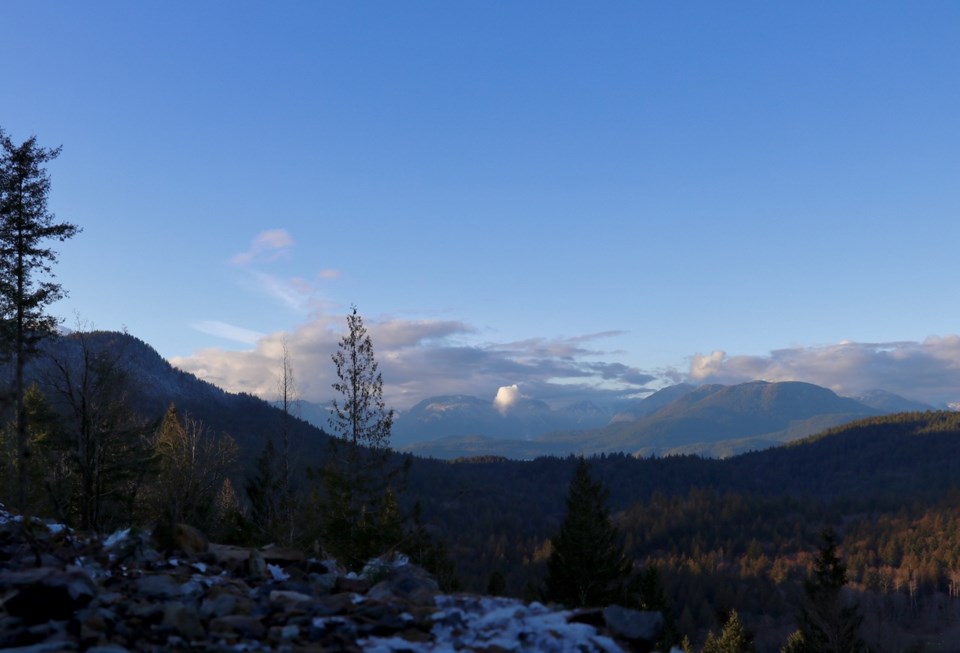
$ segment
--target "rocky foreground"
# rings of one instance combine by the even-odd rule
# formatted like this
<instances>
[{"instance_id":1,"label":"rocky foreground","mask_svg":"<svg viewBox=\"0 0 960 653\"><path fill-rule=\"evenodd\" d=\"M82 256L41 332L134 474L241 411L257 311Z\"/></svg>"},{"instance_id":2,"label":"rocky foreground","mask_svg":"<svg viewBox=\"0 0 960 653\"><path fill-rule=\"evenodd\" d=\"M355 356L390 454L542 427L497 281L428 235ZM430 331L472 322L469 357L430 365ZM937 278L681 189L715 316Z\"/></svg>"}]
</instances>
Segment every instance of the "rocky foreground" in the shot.
<instances>
[{"instance_id":1,"label":"rocky foreground","mask_svg":"<svg viewBox=\"0 0 960 653\"><path fill-rule=\"evenodd\" d=\"M124 530L102 539L11 515L0 508L0 650L29 652L78 651L113 653L128 651L363 651L390 652L453 651L605 651L649 651L663 621L659 614L638 612L613 606L600 610L567 611L510 599L463 594L440 594L435 580L401 556L371 561L361 574L348 574L331 559L309 558L299 551L276 548L252 549L210 544L195 530L182 525L176 529L173 555L160 555L146 533Z\"/></svg>"}]
</instances>

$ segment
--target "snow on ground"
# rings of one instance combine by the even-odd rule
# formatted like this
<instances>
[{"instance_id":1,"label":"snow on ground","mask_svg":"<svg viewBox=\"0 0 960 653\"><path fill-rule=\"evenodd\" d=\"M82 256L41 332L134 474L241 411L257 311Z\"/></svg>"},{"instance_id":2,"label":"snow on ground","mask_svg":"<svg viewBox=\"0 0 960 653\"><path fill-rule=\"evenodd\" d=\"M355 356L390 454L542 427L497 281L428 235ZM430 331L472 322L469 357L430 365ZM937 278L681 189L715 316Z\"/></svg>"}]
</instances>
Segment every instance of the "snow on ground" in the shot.
<instances>
[{"instance_id":1,"label":"snow on ground","mask_svg":"<svg viewBox=\"0 0 960 653\"><path fill-rule=\"evenodd\" d=\"M506 651L542 651L548 653L618 653L623 650L609 637L599 634L595 628L586 624L568 623L569 611L553 611L538 603L525 604L518 600L499 597L464 595L440 595L435 598L439 609L433 616L432 641L415 643L398 637L361 639L358 644L370 653L427 652L453 651L497 647Z\"/></svg>"}]
</instances>

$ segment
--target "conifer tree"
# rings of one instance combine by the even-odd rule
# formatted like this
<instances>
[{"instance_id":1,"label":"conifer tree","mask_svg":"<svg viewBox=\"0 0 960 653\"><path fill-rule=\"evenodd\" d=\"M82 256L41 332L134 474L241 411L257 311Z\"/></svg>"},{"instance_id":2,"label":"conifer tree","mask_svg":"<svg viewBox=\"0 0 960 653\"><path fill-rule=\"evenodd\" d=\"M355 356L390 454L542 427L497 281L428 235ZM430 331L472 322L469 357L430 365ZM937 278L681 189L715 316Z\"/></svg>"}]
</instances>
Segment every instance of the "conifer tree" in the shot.
<instances>
[{"instance_id":1,"label":"conifer tree","mask_svg":"<svg viewBox=\"0 0 960 653\"><path fill-rule=\"evenodd\" d=\"M719 637L710 632L705 643L702 653L754 653L755 649L736 611L731 610Z\"/></svg>"},{"instance_id":2,"label":"conifer tree","mask_svg":"<svg viewBox=\"0 0 960 653\"><path fill-rule=\"evenodd\" d=\"M847 584L846 566L838 555L836 537L832 529L827 528L821 534L821 541L813 572L805 582L806 601L802 607L799 620L799 637L792 638L791 649L805 653L860 653L867 648L858 634L863 618L857 606L846 603L842 595L842 589Z\"/></svg>"},{"instance_id":3,"label":"conifer tree","mask_svg":"<svg viewBox=\"0 0 960 653\"><path fill-rule=\"evenodd\" d=\"M272 440L268 439L263 450L257 459L253 473L247 477L244 488L250 503L250 530L257 544L263 544L274 541L276 535L280 529L281 517L281 499L283 495L282 471L278 463L276 449Z\"/></svg>"},{"instance_id":4,"label":"conifer tree","mask_svg":"<svg viewBox=\"0 0 960 653\"><path fill-rule=\"evenodd\" d=\"M461 591L462 587L456 572L456 567L450 559L444 543L430 535L422 521L421 510L421 505L418 500L413 507L413 529L406 535L403 551L408 554L412 562L432 574L438 582L440 589L446 592L452 592Z\"/></svg>"},{"instance_id":5,"label":"conifer tree","mask_svg":"<svg viewBox=\"0 0 960 653\"><path fill-rule=\"evenodd\" d=\"M337 381L331 385L339 396L333 400L330 426L335 437L331 439L331 456L321 475L323 482L323 496L320 503L321 535L323 542L340 561L349 567L358 568L369 558L396 544L395 511L384 508L384 502L392 500L391 480L392 474L388 473L389 441L394 414L392 409L387 409L382 397L383 383L374 355L372 341L355 306L347 317L348 329L331 358L335 366Z\"/></svg>"},{"instance_id":6,"label":"conifer tree","mask_svg":"<svg viewBox=\"0 0 960 653\"><path fill-rule=\"evenodd\" d=\"M5 353L14 360L13 401L16 407L18 466L18 504L21 509L27 508L29 441L24 399L26 390L24 373L27 361L36 354L39 341L55 332L56 318L45 314L45 308L66 295L61 285L52 281L52 266L57 260L56 252L43 244L50 240L66 241L80 231L74 224L55 222L55 216L46 209L51 182L44 165L59 156L60 148L47 149L39 146L34 136L18 145L0 128L0 335Z\"/></svg>"},{"instance_id":7,"label":"conifer tree","mask_svg":"<svg viewBox=\"0 0 960 653\"><path fill-rule=\"evenodd\" d=\"M625 584L633 566L624 554L619 534L611 522L606 504L607 492L601 482L592 480L587 462L581 457L578 462L566 501L566 515L558 533L552 540L552 550L548 560L544 591L544 598L570 607L601 606L620 601L625 597Z\"/></svg>"}]
</instances>

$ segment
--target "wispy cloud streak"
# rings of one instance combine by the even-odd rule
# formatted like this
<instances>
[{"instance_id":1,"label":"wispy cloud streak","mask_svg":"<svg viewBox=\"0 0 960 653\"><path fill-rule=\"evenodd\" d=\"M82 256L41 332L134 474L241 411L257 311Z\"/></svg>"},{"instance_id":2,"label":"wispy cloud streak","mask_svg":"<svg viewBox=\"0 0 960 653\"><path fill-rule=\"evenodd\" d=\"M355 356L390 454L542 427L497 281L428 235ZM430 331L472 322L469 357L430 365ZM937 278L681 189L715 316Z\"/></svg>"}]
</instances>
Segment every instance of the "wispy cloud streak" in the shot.
<instances>
[{"instance_id":1,"label":"wispy cloud streak","mask_svg":"<svg viewBox=\"0 0 960 653\"><path fill-rule=\"evenodd\" d=\"M245 252L239 253L230 259L234 265L246 265L258 261L264 262L278 259L291 249L294 245L294 240L285 229L274 229L261 232L254 237L249 248Z\"/></svg>"}]
</instances>

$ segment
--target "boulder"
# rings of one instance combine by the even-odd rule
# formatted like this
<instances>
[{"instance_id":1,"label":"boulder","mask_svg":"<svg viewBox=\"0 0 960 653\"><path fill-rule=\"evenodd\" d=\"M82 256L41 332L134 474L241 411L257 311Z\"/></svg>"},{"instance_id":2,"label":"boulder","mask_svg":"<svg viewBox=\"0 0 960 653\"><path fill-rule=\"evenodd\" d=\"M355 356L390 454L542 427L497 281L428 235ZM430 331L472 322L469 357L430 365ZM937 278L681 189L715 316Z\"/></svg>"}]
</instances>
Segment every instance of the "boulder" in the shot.
<instances>
[{"instance_id":1,"label":"boulder","mask_svg":"<svg viewBox=\"0 0 960 653\"><path fill-rule=\"evenodd\" d=\"M205 535L199 530L185 523L178 523L174 526L173 533L173 545L175 549L191 555L197 555L205 553L209 550L209 543Z\"/></svg>"},{"instance_id":2,"label":"boulder","mask_svg":"<svg viewBox=\"0 0 960 653\"><path fill-rule=\"evenodd\" d=\"M612 605L603 609L603 616L606 627L616 636L632 642L651 644L655 643L660 636L663 629L664 622L663 615L659 612L633 610L616 605Z\"/></svg>"},{"instance_id":3,"label":"boulder","mask_svg":"<svg viewBox=\"0 0 960 653\"><path fill-rule=\"evenodd\" d=\"M33 624L54 620L67 620L78 610L88 605L98 592L97 586L86 572L73 566L64 570L46 567L18 571L7 571L0 574L0 587L12 588L16 592L4 604L4 608L11 615Z\"/></svg>"}]
</instances>

